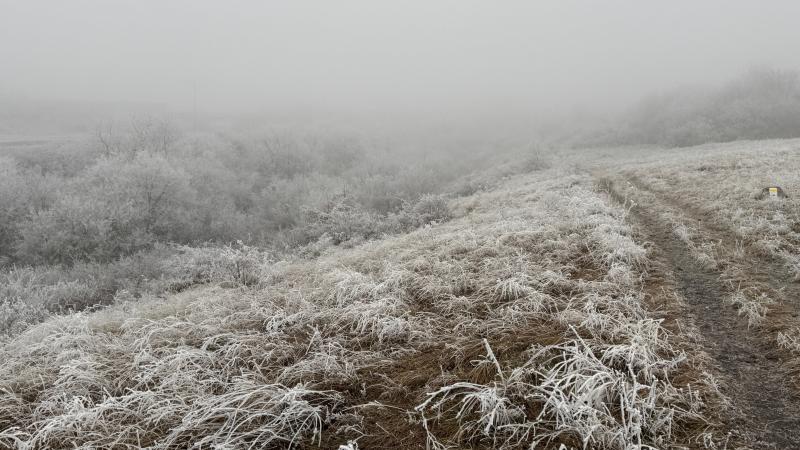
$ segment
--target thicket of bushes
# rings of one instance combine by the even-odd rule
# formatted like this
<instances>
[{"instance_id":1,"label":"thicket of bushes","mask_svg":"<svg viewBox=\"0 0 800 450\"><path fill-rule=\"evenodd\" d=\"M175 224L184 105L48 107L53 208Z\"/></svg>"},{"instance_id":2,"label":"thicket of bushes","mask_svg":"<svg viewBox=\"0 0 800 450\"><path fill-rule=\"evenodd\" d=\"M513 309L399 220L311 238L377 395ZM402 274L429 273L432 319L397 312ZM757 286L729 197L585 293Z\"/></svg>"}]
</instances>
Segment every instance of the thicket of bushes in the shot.
<instances>
[{"instance_id":1,"label":"thicket of bushes","mask_svg":"<svg viewBox=\"0 0 800 450\"><path fill-rule=\"evenodd\" d=\"M381 150L369 149L352 138L279 135L247 139L213 136L178 138L161 125L114 138L101 133L94 151L65 149L83 166L65 165L51 151L0 158L0 264L56 264L70 266L78 262L107 262L151 248L157 242L192 244L207 242L227 243L239 240L249 244L285 248L308 244L327 234L338 244L356 238L368 238L417 226L426 221L446 219L443 202L431 197L468 169L468 165L447 163L435 159L419 162Z\"/></svg>"},{"instance_id":2,"label":"thicket of bushes","mask_svg":"<svg viewBox=\"0 0 800 450\"><path fill-rule=\"evenodd\" d=\"M800 72L760 69L751 71L722 87L715 89L681 89L659 95L647 97L628 112L620 124L592 134L580 144L585 145L618 145L651 144L673 147L678 146L689 146L712 142L725 142L744 139L800 138Z\"/></svg>"},{"instance_id":3,"label":"thicket of bushes","mask_svg":"<svg viewBox=\"0 0 800 450\"><path fill-rule=\"evenodd\" d=\"M144 122L119 135L106 128L84 144L9 148L0 160L0 334L13 334L51 314L108 304L122 297L136 298L214 280L246 285L257 278L248 273L270 254L284 257L288 254L315 255L331 246L355 243L450 219L447 195L469 195L509 173L545 168L549 163L541 151L532 153L527 164L512 156L507 166L485 163L491 152L454 155L444 150L428 156L423 150L395 152L345 136L331 135L270 134L262 137L233 137L221 135L180 136L162 123Z\"/></svg>"}]
</instances>

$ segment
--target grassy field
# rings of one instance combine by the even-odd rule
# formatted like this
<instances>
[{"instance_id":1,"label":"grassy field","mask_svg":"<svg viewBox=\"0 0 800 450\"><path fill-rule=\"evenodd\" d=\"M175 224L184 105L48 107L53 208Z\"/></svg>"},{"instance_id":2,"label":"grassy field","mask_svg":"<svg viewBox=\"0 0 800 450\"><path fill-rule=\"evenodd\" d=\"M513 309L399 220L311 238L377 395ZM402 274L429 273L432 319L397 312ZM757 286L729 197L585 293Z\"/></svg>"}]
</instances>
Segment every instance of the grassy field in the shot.
<instances>
[{"instance_id":1,"label":"grassy field","mask_svg":"<svg viewBox=\"0 0 800 450\"><path fill-rule=\"evenodd\" d=\"M654 256L664 264L679 294L689 298L692 321L700 328L702 337L722 379L729 381L726 393L737 410L738 423L729 426L757 448L789 448L797 441L798 408L797 391L800 380L800 363L798 349L800 298L798 267L800 220L798 216L798 140L748 141L695 147L658 156L658 162L637 162L599 170L610 190L619 201L630 206L645 236L661 254ZM788 198L772 198L762 191L771 186L781 186Z\"/></svg>"},{"instance_id":2,"label":"grassy field","mask_svg":"<svg viewBox=\"0 0 800 450\"><path fill-rule=\"evenodd\" d=\"M624 148L565 153L548 168L503 178L492 189L449 200L454 219L346 248L334 247L277 261L254 249L228 249L227 263L211 261L203 250L194 250L195 267L203 267L202 285L186 282L179 293L120 299L103 309L53 317L2 343L0 374L0 446L11 448L205 448L228 449L251 448L505 448L558 449L789 448L797 441L800 340L797 295L800 291L799 140L740 142L680 149ZM786 190L789 199L758 199L762 187L776 184Z\"/></svg>"}]
</instances>

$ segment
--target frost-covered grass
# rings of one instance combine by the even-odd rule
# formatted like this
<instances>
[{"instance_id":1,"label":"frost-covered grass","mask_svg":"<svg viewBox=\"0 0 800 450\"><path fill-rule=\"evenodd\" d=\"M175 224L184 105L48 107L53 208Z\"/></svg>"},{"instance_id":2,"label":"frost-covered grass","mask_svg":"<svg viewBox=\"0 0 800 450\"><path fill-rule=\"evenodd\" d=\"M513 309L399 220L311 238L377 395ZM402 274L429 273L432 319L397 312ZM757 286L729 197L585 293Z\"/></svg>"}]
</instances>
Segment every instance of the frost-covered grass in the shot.
<instances>
[{"instance_id":1,"label":"frost-covered grass","mask_svg":"<svg viewBox=\"0 0 800 450\"><path fill-rule=\"evenodd\" d=\"M800 354L800 329L796 329L784 333L784 332L779 333L777 341L781 347L796 353Z\"/></svg>"},{"instance_id":2,"label":"frost-covered grass","mask_svg":"<svg viewBox=\"0 0 800 450\"><path fill-rule=\"evenodd\" d=\"M117 302L132 301L141 297L174 292L199 284L217 282L232 287L254 285L268 278L272 258L268 252L239 243L226 246L162 246L108 263L79 263L69 267L60 266L14 267L0 271L0 339L15 335L53 315L93 309Z\"/></svg>"},{"instance_id":3,"label":"frost-covered grass","mask_svg":"<svg viewBox=\"0 0 800 450\"><path fill-rule=\"evenodd\" d=\"M707 222L720 224L734 232L741 246L767 255L785 259L793 268L800 250L800 160L796 157L800 146L800 139L768 141L744 141L725 144L711 144L682 150L654 152L648 158L658 158L656 162L630 165L637 176L657 191L671 196L704 213ZM770 186L781 186L789 197L776 200L761 196L762 190Z\"/></svg>"},{"instance_id":4,"label":"frost-covered grass","mask_svg":"<svg viewBox=\"0 0 800 450\"><path fill-rule=\"evenodd\" d=\"M610 345L577 337L559 344L531 348L524 364L504 370L486 340L486 356L475 365L489 365L496 370L495 379L486 385L461 381L447 385L431 393L417 408L425 420L455 420L459 425L458 439L490 441L494 448L513 448L558 442L579 442L583 448L623 448L668 445L679 422L698 418L702 403L673 386L665 375L679 365L682 356L668 361L656 353L664 343L658 335L658 325L650 323L644 326L647 331L633 344ZM448 448L433 434L428 434L429 447ZM637 325L637 331L645 331Z\"/></svg>"},{"instance_id":5,"label":"frost-covered grass","mask_svg":"<svg viewBox=\"0 0 800 450\"><path fill-rule=\"evenodd\" d=\"M146 296L96 311L53 317L0 345L0 446L15 448L333 448L428 447L531 448L538 442L553 448L631 449L695 445L708 433L717 413L707 405L719 401L715 385L690 362L695 356L645 308L641 284L649 257L625 220L626 211L592 188L591 177L555 166L536 174L513 177L496 190L454 200L452 211L471 211L445 224L433 224L406 235L369 242L351 249L329 248L318 258L277 261L240 251L209 258L206 252L187 250L184 259L199 279L225 279L235 283L236 290L213 284L186 289L165 299Z\"/></svg>"},{"instance_id":6,"label":"frost-covered grass","mask_svg":"<svg viewBox=\"0 0 800 450\"><path fill-rule=\"evenodd\" d=\"M707 268L719 271L721 279L728 288L723 300L745 318L751 333L762 336L769 342L777 342L786 350L794 347L793 333L800 325L796 315L797 282L800 278L800 161L797 157L800 146L800 139L748 141L706 145L684 149L608 149L608 161L619 161L624 154L630 157L630 163L611 166L621 179L634 180L631 184L618 183L628 195L648 204L662 219L672 224L673 234L685 243L695 258ZM781 350L780 357L787 366L800 367L800 353ZM763 193L764 188L780 186L789 198L771 198ZM639 151L635 157L630 154Z\"/></svg>"},{"instance_id":7,"label":"frost-covered grass","mask_svg":"<svg viewBox=\"0 0 800 450\"><path fill-rule=\"evenodd\" d=\"M745 289L739 288L724 301L728 304L734 305L738 310L738 314L745 317L748 322L748 327L756 327L761 324L769 310L769 305L776 303L764 293L757 295Z\"/></svg>"}]
</instances>

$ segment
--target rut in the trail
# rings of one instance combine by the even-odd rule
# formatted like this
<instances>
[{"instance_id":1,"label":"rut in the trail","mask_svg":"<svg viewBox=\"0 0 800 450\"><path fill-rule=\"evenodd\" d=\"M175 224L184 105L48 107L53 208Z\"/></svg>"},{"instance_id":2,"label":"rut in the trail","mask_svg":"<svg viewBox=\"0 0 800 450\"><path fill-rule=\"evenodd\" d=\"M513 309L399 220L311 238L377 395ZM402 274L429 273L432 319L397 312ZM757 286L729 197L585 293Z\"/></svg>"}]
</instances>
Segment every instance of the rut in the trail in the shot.
<instances>
[{"instance_id":1,"label":"rut in the trail","mask_svg":"<svg viewBox=\"0 0 800 450\"><path fill-rule=\"evenodd\" d=\"M684 243L673 235L670 225L660 221L654 211L649 211L647 204L631 208L631 215L647 239L653 243L657 251L655 256L667 271L672 271L676 289L686 299L693 320L702 335L707 352L712 356L724 382L724 394L728 396L739 412L727 426L736 441L749 442L755 449L800 449L800 410L797 397L790 386L785 370L775 356L775 341L766 339L748 331L733 309L724 305L724 292L719 272L706 270L692 255ZM606 188L620 201L610 181L606 181Z\"/></svg>"}]
</instances>

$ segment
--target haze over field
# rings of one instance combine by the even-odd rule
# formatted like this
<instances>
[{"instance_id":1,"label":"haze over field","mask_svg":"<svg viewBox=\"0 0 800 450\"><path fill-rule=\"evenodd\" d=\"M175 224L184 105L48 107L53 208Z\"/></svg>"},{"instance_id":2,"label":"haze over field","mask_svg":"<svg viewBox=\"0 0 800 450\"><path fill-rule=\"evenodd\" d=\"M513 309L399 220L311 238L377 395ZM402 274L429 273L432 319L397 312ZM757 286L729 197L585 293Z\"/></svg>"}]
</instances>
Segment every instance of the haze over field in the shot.
<instances>
[{"instance_id":1,"label":"haze over field","mask_svg":"<svg viewBox=\"0 0 800 450\"><path fill-rule=\"evenodd\" d=\"M445 113L495 114L525 111L618 110L646 94L686 84L718 85L752 66L800 69L800 47L796 19L800 14L800 4L793 1L679 1L652 3L635 1L587 2L580 1L524 2L437 1L377 2L364 0L279 2L153 1L4 1L0 2L0 95L41 100L71 100L83 102L140 102L162 104L179 111L192 111L196 94L198 108L206 113L264 111L283 113L287 110L324 116L346 112L362 115L403 112L417 117Z\"/></svg>"}]
</instances>

